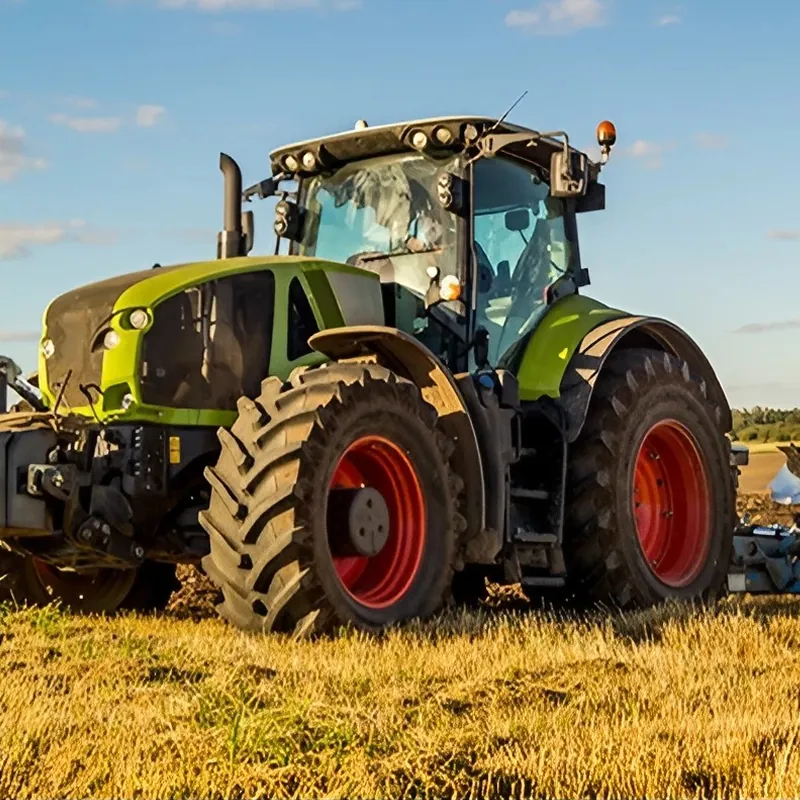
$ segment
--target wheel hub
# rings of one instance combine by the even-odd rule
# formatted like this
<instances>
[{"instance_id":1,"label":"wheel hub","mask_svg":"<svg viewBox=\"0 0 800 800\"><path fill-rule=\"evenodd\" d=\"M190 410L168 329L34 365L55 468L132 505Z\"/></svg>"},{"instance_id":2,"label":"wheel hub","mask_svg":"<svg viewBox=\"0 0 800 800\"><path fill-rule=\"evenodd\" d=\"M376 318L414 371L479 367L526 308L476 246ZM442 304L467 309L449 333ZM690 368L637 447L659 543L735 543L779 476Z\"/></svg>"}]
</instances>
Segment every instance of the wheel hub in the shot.
<instances>
[{"instance_id":1,"label":"wheel hub","mask_svg":"<svg viewBox=\"0 0 800 800\"><path fill-rule=\"evenodd\" d=\"M332 489L329 498L328 525L331 535L331 547L333 555L340 557L355 556L374 557L382 551L389 539L390 516L388 506L383 496L376 488L365 487L358 489Z\"/></svg>"}]
</instances>

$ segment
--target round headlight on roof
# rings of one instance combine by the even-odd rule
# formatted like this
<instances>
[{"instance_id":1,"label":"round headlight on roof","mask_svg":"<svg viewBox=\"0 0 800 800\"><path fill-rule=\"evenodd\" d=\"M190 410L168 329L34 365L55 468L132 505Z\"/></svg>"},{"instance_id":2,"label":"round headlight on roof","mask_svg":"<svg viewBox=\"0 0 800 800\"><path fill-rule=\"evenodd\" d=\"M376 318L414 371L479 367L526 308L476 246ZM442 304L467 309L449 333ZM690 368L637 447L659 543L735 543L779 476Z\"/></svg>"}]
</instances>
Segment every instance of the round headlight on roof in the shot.
<instances>
[{"instance_id":1,"label":"round headlight on roof","mask_svg":"<svg viewBox=\"0 0 800 800\"><path fill-rule=\"evenodd\" d=\"M422 130L418 130L412 134L411 143L414 148L418 150L424 150L428 143L428 138L426 133Z\"/></svg>"},{"instance_id":2,"label":"round headlight on roof","mask_svg":"<svg viewBox=\"0 0 800 800\"><path fill-rule=\"evenodd\" d=\"M452 143L454 139L454 136L452 132L449 128L442 126L438 126L434 132L435 139L442 145L448 145Z\"/></svg>"},{"instance_id":3,"label":"round headlight on roof","mask_svg":"<svg viewBox=\"0 0 800 800\"><path fill-rule=\"evenodd\" d=\"M128 320L132 328L137 330L141 330L145 328L149 321L149 313L144 309L134 309L130 314Z\"/></svg>"}]
</instances>

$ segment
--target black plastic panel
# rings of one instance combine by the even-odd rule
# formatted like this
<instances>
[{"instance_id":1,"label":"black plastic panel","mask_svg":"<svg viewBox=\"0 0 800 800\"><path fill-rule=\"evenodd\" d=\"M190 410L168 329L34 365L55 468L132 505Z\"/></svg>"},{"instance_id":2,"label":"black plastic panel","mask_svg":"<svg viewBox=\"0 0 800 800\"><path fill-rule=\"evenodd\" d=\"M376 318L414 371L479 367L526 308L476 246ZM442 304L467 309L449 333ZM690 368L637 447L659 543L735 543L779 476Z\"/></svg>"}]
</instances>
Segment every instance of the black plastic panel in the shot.
<instances>
[{"instance_id":1,"label":"black plastic panel","mask_svg":"<svg viewBox=\"0 0 800 800\"><path fill-rule=\"evenodd\" d=\"M176 408L235 410L237 401L242 395L253 396L258 394L261 382L268 376L274 302L274 278L271 272L263 271L232 276L209 282L170 297L155 308L153 325L144 337L141 371L142 396L145 403Z\"/></svg>"},{"instance_id":2,"label":"black plastic panel","mask_svg":"<svg viewBox=\"0 0 800 800\"><path fill-rule=\"evenodd\" d=\"M0 495L0 529L9 529L39 531L50 530L50 522L44 498L31 496L23 492L27 478L27 468L29 464L46 464L48 452L56 445L55 433L46 429L17 432L4 431L0 433L0 468L2 481Z\"/></svg>"}]
</instances>

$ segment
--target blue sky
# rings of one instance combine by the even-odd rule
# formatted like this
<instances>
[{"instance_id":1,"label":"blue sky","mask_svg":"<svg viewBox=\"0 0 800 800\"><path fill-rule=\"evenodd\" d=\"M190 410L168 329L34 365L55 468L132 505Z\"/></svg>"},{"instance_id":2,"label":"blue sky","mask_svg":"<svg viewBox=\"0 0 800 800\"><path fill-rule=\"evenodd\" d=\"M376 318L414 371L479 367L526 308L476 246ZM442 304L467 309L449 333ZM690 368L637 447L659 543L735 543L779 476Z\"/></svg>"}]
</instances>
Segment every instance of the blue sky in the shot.
<instances>
[{"instance_id":1,"label":"blue sky","mask_svg":"<svg viewBox=\"0 0 800 800\"><path fill-rule=\"evenodd\" d=\"M362 116L372 124L443 114L501 114L526 88L529 92L510 119L537 129L566 129L578 146L592 146L596 122L610 117L618 128L618 144L604 173L608 209L581 217L582 255L594 283L587 291L606 303L671 319L686 328L708 353L734 405L800 405L800 360L794 356L800 333L800 205L794 140L800 130L795 78L800 72L800 3L783 0L551 0L0 0L0 269L3 281L0 349L33 369L40 316L50 298L81 283L159 263L212 258L222 210L218 151L230 152L242 164L246 184L267 176L269 150L285 143L349 128ZM270 215L256 210L256 253L273 247Z\"/></svg>"}]
</instances>

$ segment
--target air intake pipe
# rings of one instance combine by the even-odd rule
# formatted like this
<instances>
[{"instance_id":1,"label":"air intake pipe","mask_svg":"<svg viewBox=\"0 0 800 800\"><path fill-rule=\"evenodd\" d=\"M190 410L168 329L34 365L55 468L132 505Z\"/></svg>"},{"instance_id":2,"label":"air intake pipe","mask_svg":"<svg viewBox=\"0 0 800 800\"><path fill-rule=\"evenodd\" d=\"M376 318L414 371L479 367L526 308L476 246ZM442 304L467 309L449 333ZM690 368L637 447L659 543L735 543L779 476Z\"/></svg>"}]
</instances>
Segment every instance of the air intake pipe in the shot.
<instances>
[{"instance_id":1,"label":"air intake pipe","mask_svg":"<svg viewBox=\"0 0 800 800\"><path fill-rule=\"evenodd\" d=\"M224 200L223 209L224 227L217 237L217 259L232 258L245 255L247 251L243 234L241 202L242 194L242 176L240 168L234 159L224 153L220 153L220 169L223 174L224 182Z\"/></svg>"}]
</instances>

